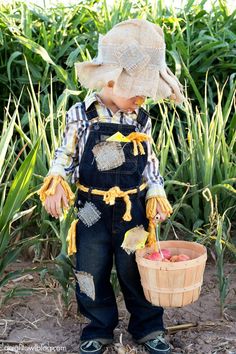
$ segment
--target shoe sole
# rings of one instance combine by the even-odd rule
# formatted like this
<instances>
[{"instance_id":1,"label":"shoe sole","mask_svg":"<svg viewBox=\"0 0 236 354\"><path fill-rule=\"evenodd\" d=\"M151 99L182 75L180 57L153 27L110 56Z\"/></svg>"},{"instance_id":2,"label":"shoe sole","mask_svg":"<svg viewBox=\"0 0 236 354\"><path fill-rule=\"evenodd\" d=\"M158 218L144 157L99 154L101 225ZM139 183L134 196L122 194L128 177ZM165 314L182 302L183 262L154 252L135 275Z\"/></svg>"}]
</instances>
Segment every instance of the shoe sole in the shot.
<instances>
[{"instance_id":1,"label":"shoe sole","mask_svg":"<svg viewBox=\"0 0 236 354\"><path fill-rule=\"evenodd\" d=\"M155 354L171 354L171 348L169 348L166 350L164 350L158 351L149 346L150 345L144 344L144 347L150 352L148 353Z\"/></svg>"}]
</instances>

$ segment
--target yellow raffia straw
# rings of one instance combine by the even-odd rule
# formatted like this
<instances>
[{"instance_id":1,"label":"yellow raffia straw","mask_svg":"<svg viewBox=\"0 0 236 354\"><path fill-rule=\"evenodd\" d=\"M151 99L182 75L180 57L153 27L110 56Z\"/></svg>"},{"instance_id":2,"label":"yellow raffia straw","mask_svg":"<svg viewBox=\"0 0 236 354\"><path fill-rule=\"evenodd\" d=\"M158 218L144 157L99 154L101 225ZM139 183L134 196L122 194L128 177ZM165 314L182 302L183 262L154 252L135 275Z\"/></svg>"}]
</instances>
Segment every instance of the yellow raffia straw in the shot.
<instances>
[{"instance_id":1,"label":"yellow raffia straw","mask_svg":"<svg viewBox=\"0 0 236 354\"><path fill-rule=\"evenodd\" d=\"M167 198L165 197L156 196L148 199L146 203L146 215L149 221L148 230L149 233L147 245L151 246L156 244L156 225L155 220L154 222L157 212L157 206L159 205L161 209L161 211L169 216L173 211L173 210Z\"/></svg>"},{"instance_id":2,"label":"yellow raffia straw","mask_svg":"<svg viewBox=\"0 0 236 354\"><path fill-rule=\"evenodd\" d=\"M47 196L52 196L55 194L57 185L60 183L62 186L65 192L69 205L73 205L75 196L71 189L69 185L61 176L57 175L50 175L46 177L45 176L43 184L41 187L37 192L43 205L44 205L46 200Z\"/></svg>"},{"instance_id":3,"label":"yellow raffia straw","mask_svg":"<svg viewBox=\"0 0 236 354\"><path fill-rule=\"evenodd\" d=\"M135 188L131 190L123 191L117 186L115 186L106 191L101 190L97 189L93 189L91 193L97 195L101 195L103 196L103 200L106 204L113 205L115 204L115 200L119 197L123 198L126 206L126 210L124 215L122 216L123 220L128 221L132 220L131 213L131 207L132 205L129 196L129 194L135 194L137 193L137 189ZM77 187L81 190L85 192L89 192L89 188L77 182ZM147 185L148 184L144 183L139 187L140 191L146 188Z\"/></svg>"},{"instance_id":4,"label":"yellow raffia straw","mask_svg":"<svg viewBox=\"0 0 236 354\"><path fill-rule=\"evenodd\" d=\"M69 256L77 252L76 243L76 224L77 226L78 219L77 219L73 221L68 232L66 240L68 243L68 245L67 252Z\"/></svg>"},{"instance_id":5,"label":"yellow raffia straw","mask_svg":"<svg viewBox=\"0 0 236 354\"><path fill-rule=\"evenodd\" d=\"M128 138L132 143L133 141L133 152L134 156L137 156L138 154L138 148L141 155L144 155L145 153L142 143L142 142L146 141L151 140L151 137L144 133L137 132L133 132L126 136L127 140Z\"/></svg>"},{"instance_id":6,"label":"yellow raffia straw","mask_svg":"<svg viewBox=\"0 0 236 354\"><path fill-rule=\"evenodd\" d=\"M68 207L64 206L64 208L62 209L68 210L70 205L73 205L74 203L75 196L71 189L69 185L61 176L57 175L50 175L46 177L45 176L43 184L39 190L37 192L43 205L44 205L46 200L47 196L51 196L55 195L57 185L60 183L62 186L65 192L68 203ZM74 220L71 225L69 230L68 233L66 240L68 243L68 247L67 251L68 255L71 255L77 251L76 248L76 225L78 221L79 220ZM61 216L60 220L64 218L64 216Z\"/></svg>"}]
</instances>

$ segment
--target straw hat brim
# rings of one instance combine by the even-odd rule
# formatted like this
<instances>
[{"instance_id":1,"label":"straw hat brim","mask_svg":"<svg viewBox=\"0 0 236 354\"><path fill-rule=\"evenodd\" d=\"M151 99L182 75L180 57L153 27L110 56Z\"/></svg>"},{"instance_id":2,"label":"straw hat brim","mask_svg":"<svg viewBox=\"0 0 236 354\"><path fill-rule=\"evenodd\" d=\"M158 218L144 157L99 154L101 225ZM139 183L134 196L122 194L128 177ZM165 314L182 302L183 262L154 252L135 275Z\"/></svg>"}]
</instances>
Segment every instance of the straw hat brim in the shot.
<instances>
[{"instance_id":1,"label":"straw hat brim","mask_svg":"<svg viewBox=\"0 0 236 354\"><path fill-rule=\"evenodd\" d=\"M123 69L121 67L111 64L105 64L107 65L92 63L94 62L84 61L86 62L79 63L75 63L75 66L78 80L84 87L92 89L98 89L103 87L107 85L109 81L116 81L121 73Z\"/></svg>"},{"instance_id":2,"label":"straw hat brim","mask_svg":"<svg viewBox=\"0 0 236 354\"><path fill-rule=\"evenodd\" d=\"M127 98L142 95L140 96L151 97L155 100L163 99L171 97L175 103L182 103L185 99L182 93L182 86L176 77L167 66L159 70L156 70L148 67L144 70L134 75L130 75L120 66L113 64L100 64L90 61L86 61L81 63L75 63L77 77L80 82L85 88L96 89L100 89L103 87L108 85L109 81L114 81L113 91L115 95Z\"/></svg>"}]
</instances>

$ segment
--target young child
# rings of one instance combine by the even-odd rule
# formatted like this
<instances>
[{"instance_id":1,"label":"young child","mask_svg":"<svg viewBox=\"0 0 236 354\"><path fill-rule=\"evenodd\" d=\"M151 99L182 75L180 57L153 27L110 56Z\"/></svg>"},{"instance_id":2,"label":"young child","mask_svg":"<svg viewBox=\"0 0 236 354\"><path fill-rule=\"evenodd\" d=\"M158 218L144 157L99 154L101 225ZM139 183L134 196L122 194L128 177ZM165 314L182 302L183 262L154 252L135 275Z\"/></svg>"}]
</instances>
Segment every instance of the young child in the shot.
<instances>
[{"instance_id":1,"label":"young child","mask_svg":"<svg viewBox=\"0 0 236 354\"><path fill-rule=\"evenodd\" d=\"M66 115L66 126L61 147L57 149L50 169L39 194L47 212L56 218L61 215L62 209L73 203L73 195L67 182L76 183L78 188L75 204L79 211L77 220L73 224L68 238L69 244L68 255L76 253L76 296L80 312L91 321L82 331L80 349L80 353L101 353L104 345L112 342L114 330L118 323L118 311L110 277L114 259L121 289L123 293L126 306L130 314L128 330L137 343L142 343L150 353L171 353L170 346L164 337L163 308L154 306L145 299L136 262L134 253L127 254L121 246L126 231L138 225L142 225L149 230L149 243L153 243L153 222L157 214L162 222L169 216L172 211L163 187L163 179L159 172L158 161L152 149L151 136L151 120L146 110L140 107L148 96L156 100L169 97L177 103L182 102L183 98L179 81L167 67L165 61L165 46L163 33L160 27L145 20L134 19L121 22L115 26L105 36L99 35L98 56L90 62L76 63L78 78L84 87L101 90L90 95L82 102L78 102L70 108Z\"/></svg>"}]
</instances>

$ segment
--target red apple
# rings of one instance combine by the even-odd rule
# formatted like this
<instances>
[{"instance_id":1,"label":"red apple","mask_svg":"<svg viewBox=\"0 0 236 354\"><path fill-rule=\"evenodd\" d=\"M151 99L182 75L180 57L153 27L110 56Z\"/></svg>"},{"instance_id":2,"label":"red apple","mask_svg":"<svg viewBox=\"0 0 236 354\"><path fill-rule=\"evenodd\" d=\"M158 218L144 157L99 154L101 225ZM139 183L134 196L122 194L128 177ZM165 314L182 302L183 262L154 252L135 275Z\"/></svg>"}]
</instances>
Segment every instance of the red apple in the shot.
<instances>
[{"instance_id":1,"label":"red apple","mask_svg":"<svg viewBox=\"0 0 236 354\"><path fill-rule=\"evenodd\" d=\"M153 253L145 255L145 256L144 258L155 261L161 261L162 259L162 258L159 252L153 252Z\"/></svg>"},{"instance_id":2,"label":"red apple","mask_svg":"<svg viewBox=\"0 0 236 354\"><path fill-rule=\"evenodd\" d=\"M167 249L161 249L161 253L162 253L164 258L169 260L171 257L171 252Z\"/></svg>"}]
</instances>

